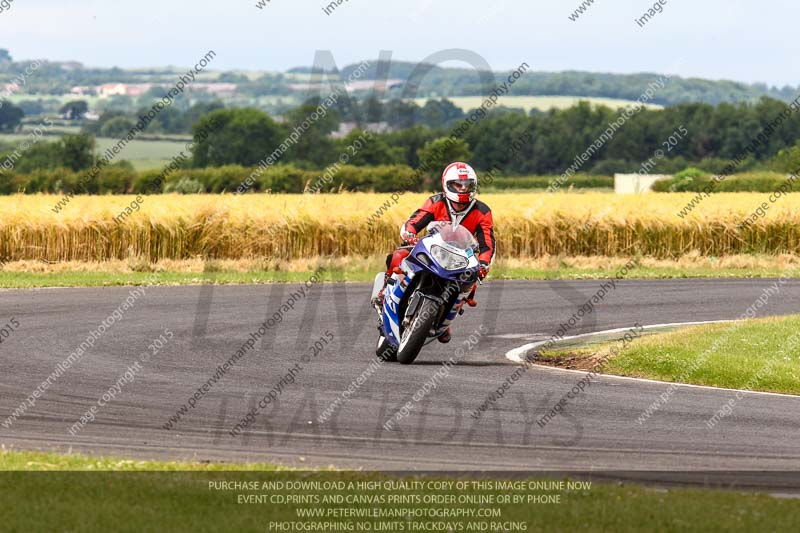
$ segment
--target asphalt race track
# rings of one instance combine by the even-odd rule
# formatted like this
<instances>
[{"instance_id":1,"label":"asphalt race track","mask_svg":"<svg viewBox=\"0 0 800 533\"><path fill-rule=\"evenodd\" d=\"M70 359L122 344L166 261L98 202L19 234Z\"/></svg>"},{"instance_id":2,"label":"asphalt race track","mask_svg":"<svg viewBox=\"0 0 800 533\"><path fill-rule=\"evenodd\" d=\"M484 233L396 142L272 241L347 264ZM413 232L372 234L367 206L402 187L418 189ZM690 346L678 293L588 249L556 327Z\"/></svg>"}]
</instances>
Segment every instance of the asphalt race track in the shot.
<instances>
[{"instance_id":1,"label":"asphalt race track","mask_svg":"<svg viewBox=\"0 0 800 533\"><path fill-rule=\"evenodd\" d=\"M362 283L317 284L273 327L168 430L162 427L244 342L296 292L299 285L149 287L121 317L9 427L0 427L0 443L8 447L71 450L135 457L225 461L262 461L289 465L381 469L584 470L588 469L797 471L800 466L800 399L777 395L746 394L716 427L708 430L705 423L735 392L682 386L643 424L636 418L668 388L665 384L600 377L543 428L536 423L582 376L557 369L531 368L477 421L469 415L519 367L504 356L512 348L547 338L607 281L595 281L488 282L478 292L479 306L456 320L450 345L428 344L415 365L373 365L376 315L367 302L370 286ZM20 326L0 344L0 423L4 421L128 296L132 287L0 291L4 322L14 316ZM778 287L759 311L760 316L798 313L800 281L732 280L622 280L569 331L568 335L640 325L737 318L771 286ZM71 436L69 428L123 376L166 328L174 336L96 415L96 420ZM270 391L273 400L239 436L229 432ZM307 363L300 360L324 336L334 339ZM391 431L382 426L408 402L411 407ZM338 397L340 402L327 422L317 419ZM297 362L301 364L292 382L284 377ZM440 364L453 356L456 363L448 369ZM346 402L341 394L356 382Z\"/></svg>"}]
</instances>

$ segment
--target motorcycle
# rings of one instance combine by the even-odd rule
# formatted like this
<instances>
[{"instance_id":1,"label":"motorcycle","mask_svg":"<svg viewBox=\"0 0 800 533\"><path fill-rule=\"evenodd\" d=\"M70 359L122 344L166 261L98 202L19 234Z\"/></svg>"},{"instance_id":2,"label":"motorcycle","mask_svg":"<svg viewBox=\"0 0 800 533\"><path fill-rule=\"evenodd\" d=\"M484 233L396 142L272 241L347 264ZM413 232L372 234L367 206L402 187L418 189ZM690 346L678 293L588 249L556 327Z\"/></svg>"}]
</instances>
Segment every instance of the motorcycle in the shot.
<instances>
[{"instance_id":1,"label":"motorcycle","mask_svg":"<svg viewBox=\"0 0 800 533\"><path fill-rule=\"evenodd\" d=\"M386 361L397 361L403 364L413 364L423 346L444 334L457 315L463 314L465 303L475 305L469 296L478 281L479 262L476 256L479 248L475 237L464 227L446 222L433 222L427 226L427 235L419 241L387 280L382 305L377 299L378 292L384 287L385 273L379 273L374 280L372 299L379 316L379 336L375 355Z\"/></svg>"}]
</instances>

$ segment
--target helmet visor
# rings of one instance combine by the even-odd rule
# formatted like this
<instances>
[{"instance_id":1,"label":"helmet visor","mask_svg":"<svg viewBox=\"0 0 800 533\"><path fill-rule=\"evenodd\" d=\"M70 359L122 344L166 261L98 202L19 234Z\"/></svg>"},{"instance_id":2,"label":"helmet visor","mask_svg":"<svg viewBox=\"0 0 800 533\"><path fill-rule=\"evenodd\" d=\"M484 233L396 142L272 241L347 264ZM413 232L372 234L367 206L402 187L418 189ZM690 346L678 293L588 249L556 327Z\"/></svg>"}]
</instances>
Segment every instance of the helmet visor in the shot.
<instances>
[{"instance_id":1,"label":"helmet visor","mask_svg":"<svg viewBox=\"0 0 800 533\"><path fill-rule=\"evenodd\" d=\"M477 181L473 179L458 179L446 182L446 186L449 192L460 194L467 194L474 193L477 189Z\"/></svg>"}]
</instances>

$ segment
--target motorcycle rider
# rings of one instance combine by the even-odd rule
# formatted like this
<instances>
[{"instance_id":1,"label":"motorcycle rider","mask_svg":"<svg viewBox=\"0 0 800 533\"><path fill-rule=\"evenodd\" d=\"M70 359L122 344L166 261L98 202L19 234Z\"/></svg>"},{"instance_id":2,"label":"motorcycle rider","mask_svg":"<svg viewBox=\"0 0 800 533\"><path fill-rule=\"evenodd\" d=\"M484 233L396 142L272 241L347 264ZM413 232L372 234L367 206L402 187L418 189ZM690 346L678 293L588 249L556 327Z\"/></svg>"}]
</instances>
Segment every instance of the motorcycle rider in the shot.
<instances>
[{"instance_id":1,"label":"motorcycle rider","mask_svg":"<svg viewBox=\"0 0 800 533\"><path fill-rule=\"evenodd\" d=\"M432 221L448 221L455 225L461 225L475 236L479 246L478 258L480 265L478 275L481 280L486 277L495 255L495 242L492 213L488 206L475 198L478 182L477 174L471 166L462 162L454 162L446 167L442 175L442 192L428 198L420 209L415 211L401 228L400 235L405 244L387 257L387 269L383 288L377 295L378 303L382 305L386 282L394 270L410 252L409 246L415 245L419 239L416 235ZM449 325L446 332L437 338L440 342L446 343L452 340ZM476 305L473 299L475 288L474 286L467 300L471 306Z\"/></svg>"}]
</instances>

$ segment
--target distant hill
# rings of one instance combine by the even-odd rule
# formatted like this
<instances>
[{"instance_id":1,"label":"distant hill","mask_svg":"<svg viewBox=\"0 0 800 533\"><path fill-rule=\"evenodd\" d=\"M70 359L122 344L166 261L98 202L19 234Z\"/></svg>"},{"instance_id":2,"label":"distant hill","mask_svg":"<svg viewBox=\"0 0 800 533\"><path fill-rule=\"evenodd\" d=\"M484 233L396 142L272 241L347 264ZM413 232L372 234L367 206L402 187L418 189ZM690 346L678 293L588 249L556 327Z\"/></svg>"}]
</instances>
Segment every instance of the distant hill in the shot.
<instances>
[{"instance_id":1,"label":"distant hill","mask_svg":"<svg viewBox=\"0 0 800 533\"><path fill-rule=\"evenodd\" d=\"M647 88L649 84L658 79L663 74L653 73L621 74L585 72L581 71L541 72L528 71L513 87L513 96L567 96L608 98L626 100L636 100ZM751 84L726 80L713 80L672 76L664 88L657 91L651 103L666 105L694 102L702 102L710 104L748 102L756 101L765 96L788 102L794 100L800 93L800 87L771 87L763 83ZM468 68L445 68L433 66L420 83L415 98L471 96L484 94L475 70ZM388 78L408 80L417 67L417 63L392 61L388 74ZM363 79L376 79L377 60L373 60ZM290 73L315 73L309 66L289 70ZM358 65L348 65L342 69L342 76L347 77ZM496 72L495 76L498 81L506 80L509 72Z\"/></svg>"},{"instance_id":2,"label":"distant hill","mask_svg":"<svg viewBox=\"0 0 800 533\"><path fill-rule=\"evenodd\" d=\"M16 95L19 99L49 97L62 98L66 95L91 96L104 84L157 84L169 87L185 69L178 67L168 67L133 69L87 67L77 62L56 62L41 60L34 76L24 74L31 66L31 61L13 61L7 51L0 64L0 92ZM627 101L636 100L662 73L621 74L574 71L552 72L529 71L514 84L510 97L559 97L622 100ZM317 89L322 76L311 67L297 67L284 72L205 71L202 76L202 83L232 83L229 97L221 96L228 104L238 106L253 105L279 113L303 100ZM393 60L385 78L391 80L386 96L402 98L436 98L479 97L488 92L476 71L470 68L448 68ZM765 96L788 102L794 100L800 92L800 87L775 87L764 84L673 76L662 89L656 91L649 103L664 106L695 102L714 104L727 103L754 102ZM354 88L359 96L366 96L372 90L369 81L377 79L378 60L373 60ZM487 77L502 83L509 75L508 71L489 73ZM342 77L346 79L360 64L342 67ZM118 105L124 107L139 105L119 101ZM210 99L219 95L210 90Z\"/></svg>"}]
</instances>

